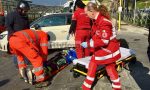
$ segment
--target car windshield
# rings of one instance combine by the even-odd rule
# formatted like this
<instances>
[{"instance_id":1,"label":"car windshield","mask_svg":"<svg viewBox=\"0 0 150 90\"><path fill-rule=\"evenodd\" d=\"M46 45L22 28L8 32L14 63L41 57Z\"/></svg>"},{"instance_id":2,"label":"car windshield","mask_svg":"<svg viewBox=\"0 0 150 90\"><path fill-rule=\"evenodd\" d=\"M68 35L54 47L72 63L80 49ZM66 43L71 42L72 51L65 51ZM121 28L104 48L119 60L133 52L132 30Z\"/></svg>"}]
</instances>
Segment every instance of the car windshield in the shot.
<instances>
[{"instance_id":1,"label":"car windshield","mask_svg":"<svg viewBox=\"0 0 150 90\"><path fill-rule=\"evenodd\" d=\"M47 16L43 18L42 17L39 21L38 19L36 23L33 24L38 24L40 27L53 26L66 25L66 19L65 15L59 15L61 16L57 15L51 15Z\"/></svg>"}]
</instances>

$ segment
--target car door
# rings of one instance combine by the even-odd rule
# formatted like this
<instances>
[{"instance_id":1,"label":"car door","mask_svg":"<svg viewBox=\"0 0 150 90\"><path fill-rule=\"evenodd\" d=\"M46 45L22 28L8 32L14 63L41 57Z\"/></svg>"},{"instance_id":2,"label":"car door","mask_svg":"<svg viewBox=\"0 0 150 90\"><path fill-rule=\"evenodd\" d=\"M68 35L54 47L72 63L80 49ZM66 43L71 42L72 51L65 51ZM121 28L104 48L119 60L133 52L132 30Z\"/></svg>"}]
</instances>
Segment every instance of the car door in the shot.
<instances>
[{"instance_id":1,"label":"car door","mask_svg":"<svg viewBox=\"0 0 150 90\"><path fill-rule=\"evenodd\" d=\"M67 19L66 15L64 14L60 15L56 14L58 15L51 15L39 21L38 24L41 28L41 30L42 30L48 33L50 37L50 45L51 43L50 47L51 46L50 48L59 48L68 47L66 46L67 42L66 37L67 36L70 25L66 23L68 22Z\"/></svg>"}]
</instances>

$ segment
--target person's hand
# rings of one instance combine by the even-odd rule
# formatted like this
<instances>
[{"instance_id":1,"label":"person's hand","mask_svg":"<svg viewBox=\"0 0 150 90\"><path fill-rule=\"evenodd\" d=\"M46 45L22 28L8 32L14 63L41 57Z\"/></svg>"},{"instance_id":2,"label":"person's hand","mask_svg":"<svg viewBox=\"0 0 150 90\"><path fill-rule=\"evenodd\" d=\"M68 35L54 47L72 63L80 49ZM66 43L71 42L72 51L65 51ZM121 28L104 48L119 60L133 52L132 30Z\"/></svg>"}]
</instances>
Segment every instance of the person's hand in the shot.
<instances>
[{"instance_id":1,"label":"person's hand","mask_svg":"<svg viewBox=\"0 0 150 90\"><path fill-rule=\"evenodd\" d=\"M87 48L88 47L87 42L82 42L81 45L83 48Z\"/></svg>"},{"instance_id":2,"label":"person's hand","mask_svg":"<svg viewBox=\"0 0 150 90\"><path fill-rule=\"evenodd\" d=\"M69 40L70 34L68 34L66 39Z\"/></svg>"}]
</instances>

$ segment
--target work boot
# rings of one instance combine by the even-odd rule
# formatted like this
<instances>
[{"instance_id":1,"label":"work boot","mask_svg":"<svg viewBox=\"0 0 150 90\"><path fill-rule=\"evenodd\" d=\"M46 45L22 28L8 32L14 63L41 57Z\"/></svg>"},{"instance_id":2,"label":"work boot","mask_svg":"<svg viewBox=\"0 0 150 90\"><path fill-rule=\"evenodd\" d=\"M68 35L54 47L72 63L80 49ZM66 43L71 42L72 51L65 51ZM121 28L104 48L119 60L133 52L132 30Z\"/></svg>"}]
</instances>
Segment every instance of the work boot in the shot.
<instances>
[{"instance_id":1,"label":"work boot","mask_svg":"<svg viewBox=\"0 0 150 90\"><path fill-rule=\"evenodd\" d=\"M39 88L46 87L51 84L49 81L43 81L45 82L40 82L35 84L35 88Z\"/></svg>"}]
</instances>

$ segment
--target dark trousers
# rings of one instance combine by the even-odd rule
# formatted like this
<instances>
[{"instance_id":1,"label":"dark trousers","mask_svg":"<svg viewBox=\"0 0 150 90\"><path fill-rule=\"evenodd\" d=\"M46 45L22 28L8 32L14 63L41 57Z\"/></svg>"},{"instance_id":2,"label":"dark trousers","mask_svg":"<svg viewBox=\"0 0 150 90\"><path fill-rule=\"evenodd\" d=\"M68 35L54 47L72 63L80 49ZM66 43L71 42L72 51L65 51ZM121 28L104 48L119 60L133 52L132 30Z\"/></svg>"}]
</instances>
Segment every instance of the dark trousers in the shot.
<instances>
[{"instance_id":1,"label":"dark trousers","mask_svg":"<svg viewBox=\"0 0 150 90\"><path fill-rule=\"evenodd\" d=\"M150 63L150 46L149 45L147 49L147 53L149 60Z\"/></svg>"}]
</instances>

